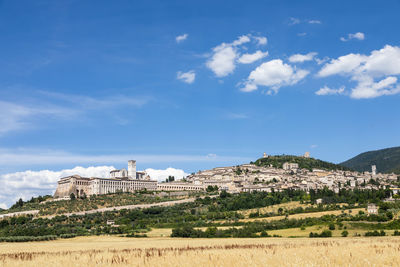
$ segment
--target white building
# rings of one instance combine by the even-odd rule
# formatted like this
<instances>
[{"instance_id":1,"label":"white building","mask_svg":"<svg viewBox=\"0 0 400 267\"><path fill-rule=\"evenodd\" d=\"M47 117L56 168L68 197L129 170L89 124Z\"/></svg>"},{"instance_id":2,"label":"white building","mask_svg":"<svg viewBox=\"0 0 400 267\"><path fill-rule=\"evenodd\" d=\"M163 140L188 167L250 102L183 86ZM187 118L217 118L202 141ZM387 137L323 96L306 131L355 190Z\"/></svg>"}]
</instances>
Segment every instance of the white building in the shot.
<instances>
[{"instance_id":1,"label":"white building","mask_svg":"<svg viewBox=\"0 0 400 267\"><path fill-rule=\"evenodd\" d=\"M367 210L368 214L378 214L378 208L376 204L371 203L369 204L368 205Z\"/></svg>"},{"instance_id":2,"label":"white building","mask_svg":"<svg viewBox=\"0 0 400 267\"><path fill-rule=\"evenodd\" d=\"M371 167L372 171L372 175L375 176L376 176L377 172L376 173L377 170L376 165L372 165Z\"/></svg>"},{"instance_id":3,"label":"white building","mask_svg":"<svg viewBox=\"0 0 400 267\"><path fill-rule=\"evenodd\" d=\"M299 167L298 163L293 163L285 162L283 165L283 169L286 170L291 170L298 169Z\"/></svg>"},{"instance_id":4,"label":"white building","mask_svg":"<svg viewBox=\"0 0 400 267\"><path fill-rule=\"evenodd\" d=\"M110 171L110 178L87 177L83 177L76 175L61 178L58 182L58 186L54 195L55 198L68 197L73 193L77 197L94 195L95 194L104 194L120 192L133 192L145 189L151 191L157 190L157 181L153 180L143 171L136 171L136 161L130 160L128 164L128 171L125 169Z\"/></svg>"}]
</instances>

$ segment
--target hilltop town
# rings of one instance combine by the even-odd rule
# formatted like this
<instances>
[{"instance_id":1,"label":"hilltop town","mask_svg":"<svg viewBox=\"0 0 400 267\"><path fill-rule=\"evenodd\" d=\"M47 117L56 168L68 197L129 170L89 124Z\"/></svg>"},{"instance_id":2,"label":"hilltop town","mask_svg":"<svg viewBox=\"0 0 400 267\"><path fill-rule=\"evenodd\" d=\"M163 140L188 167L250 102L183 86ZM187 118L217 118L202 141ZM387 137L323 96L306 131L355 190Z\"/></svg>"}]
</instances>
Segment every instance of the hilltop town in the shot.
<instances>
[{"instance_id":1,"label":"hilltop town","mask_svg":"<svg viewBox=\"0 0 400 267\"><path fill-rule=\"evenodd\" d=\"M398 190L394 185L398 180L398 176L394 174L383 174L378 172L375 165L371 166L371 172L357 172L342 166L311 158L307 151L303 156L268 156L265 152L262 158L248 164L226 167L219 167L209 170L205 170L194 173L177 182L172 179L163 182L153 180L143 171L136 171L136 161L130 160L128 164L128 170L124 169L111 171L110 178L81 177L77 175L61 178L54 196L60 199L68 199L72 193L77 197L120 192L133 192L142 190L155 191L226 191L230 193L261 191L267 192L282 191L287 189L308 191L318 189L327 188L337 193L342 189L368 189L391 188L395 195Z\"/></svg>"},{"instance_id":2,"label":"hilltop town","mask_svg":"<svg viewBox=\"0 0 400 267\"><path fill-rule=\"evenodd\" d=\"M359 172L347 170L338 165L333 165L328 169L311 168L311 169L301 168L298 163L292 162L285 162L280 166L263 166L262 161L270 157L264 153L264 157L255 162L255 163L229 167L221 167L199 172L188 176L186 180L195 184L206 186L216 186L220 189L230 192L241 192L264 191L268 192L288 189L309 191L311 189L321 189L325 187L336 192L343 188L348 189L376 189L389 187L393 187L393 183L398 182L398 176L394 174L383 174L377 172L376 166L371 166L371 172ZM306 162L310 158L308 152L304 156L300 157L290 156L294 160L303 158ZM270 156L274 158L281 156Z\"/></svg>"}]
</instances>

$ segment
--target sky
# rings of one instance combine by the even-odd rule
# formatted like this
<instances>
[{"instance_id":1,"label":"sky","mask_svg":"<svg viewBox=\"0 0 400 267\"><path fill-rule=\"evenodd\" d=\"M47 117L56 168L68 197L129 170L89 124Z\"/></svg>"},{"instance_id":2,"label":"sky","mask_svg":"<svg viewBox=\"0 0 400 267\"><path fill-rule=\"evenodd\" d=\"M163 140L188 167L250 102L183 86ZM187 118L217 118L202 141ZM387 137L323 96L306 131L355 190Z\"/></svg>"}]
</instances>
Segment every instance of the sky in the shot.
<instances>
[{"instance_id":1,"label":"sky","mask_svg":"<svg viewBox=\"0 0 400 267\"><path fill-rule=\"evenodd\" d=\"M399 1L232 1L126 1L46 1L19 1L1 0L0 7L0 187L8 189L0 193L0 208L7 208L19 198L27 199L40 194L52 194L60 177L77 173L88 176L106 176L111 169L126 167L128 160L136 158L138 169L146 169L155 180L172 174L180 178L189 173L220 166L231 166L256 160L264 153L301 155L308 150L312 157L336 163L344 161L362 152L399 145L400 115L400 36L398 28Z\"/></svg>"}]
</instances>

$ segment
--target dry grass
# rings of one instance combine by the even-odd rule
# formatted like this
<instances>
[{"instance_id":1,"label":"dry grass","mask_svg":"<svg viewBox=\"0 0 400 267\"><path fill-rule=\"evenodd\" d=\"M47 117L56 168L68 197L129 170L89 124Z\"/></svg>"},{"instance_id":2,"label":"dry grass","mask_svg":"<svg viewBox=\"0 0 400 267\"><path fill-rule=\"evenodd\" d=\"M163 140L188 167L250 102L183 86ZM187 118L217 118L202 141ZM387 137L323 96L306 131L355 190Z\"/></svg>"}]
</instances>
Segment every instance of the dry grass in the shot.
<instances>
[{"instance_id":1,"label":"dry grass","mask_svg":"<svg viewBox=\"0 0 400 267\"><path fill-rule=\"evenodd\" d=\"M315 212L309 213L304 213L289 215L288 218L291 219L301 219L311 217L320 217L324 215L340 215L342 212L342 210L336 210L332 211ZM265 220L266 221L281 220L285 218L285 216L272 216L274 217L260 218L253 218L239 219L238 221L244 222L261 221ZM361 208L355 208L357 209L353 209L346 210L345 213L349 213L350 210L351 210L351 214L356 214L360 211L365 211L365 209ZM222 222L224 221L219 221Z\"/></svg>"},{"instance_id":2,"label":"dry grass","mask_svg":"<svg viewBox=\"0 0 400 267\"><path fill-rule=\"evenodd\" d=\"M294 209L299 207L303 207L304 208L314 206L310 204L302 204L298 201L293 201L285 203L269 206L261 208L258 208L243 210L238 211L238 213L240 213L247 217L250 213L258 211L261 213L273 212L277 213L279 208L290 210L290 209Z\"/></svg>"},{"instance_id":3,"label":"dry grass","mask_svg":"<svg viewBox=\"0 0 400 267\"><path fill-rule=\"evenodd\" d=\"M62 240L36 243L0 244L0 266L61 266L65 267L74 266L145 266L243 266L400 266L400 238L391 237L369 238L349 238L309 239L276 239L272 238L260 239L173 239L167 238L135 239L112 237L83 237L70 240Z\"/></svg>"}]
</instances>

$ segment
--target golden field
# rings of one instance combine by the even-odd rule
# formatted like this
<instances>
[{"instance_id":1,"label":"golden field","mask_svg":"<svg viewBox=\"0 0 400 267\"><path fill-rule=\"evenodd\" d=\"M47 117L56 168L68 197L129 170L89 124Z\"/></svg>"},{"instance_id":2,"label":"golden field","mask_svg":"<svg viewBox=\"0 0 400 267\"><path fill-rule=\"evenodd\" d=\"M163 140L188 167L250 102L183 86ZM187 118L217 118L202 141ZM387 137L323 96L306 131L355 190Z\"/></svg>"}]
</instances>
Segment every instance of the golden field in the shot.
<instances>
[{"instance_id":1,"label":"golden field","mask_svg":"<svg viewBox=\"0 0 400 267\"><path fill-rule=\"evenodd\" d=\"M99 237L81 237L68 240L64 240L30 243L0 243L0 266L130 266L247 266L400 266L400 237L345 238L310 239L306 238L291 239L287 238L241 239L183 239L161 238L128 238L105 236Z\"/></svg>"}]
</instances>

